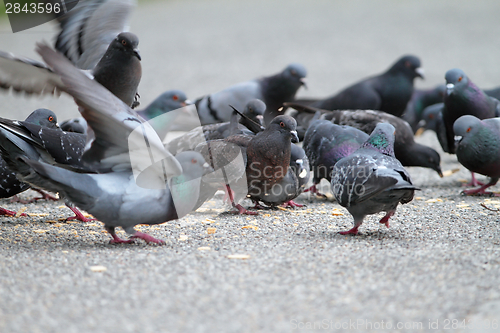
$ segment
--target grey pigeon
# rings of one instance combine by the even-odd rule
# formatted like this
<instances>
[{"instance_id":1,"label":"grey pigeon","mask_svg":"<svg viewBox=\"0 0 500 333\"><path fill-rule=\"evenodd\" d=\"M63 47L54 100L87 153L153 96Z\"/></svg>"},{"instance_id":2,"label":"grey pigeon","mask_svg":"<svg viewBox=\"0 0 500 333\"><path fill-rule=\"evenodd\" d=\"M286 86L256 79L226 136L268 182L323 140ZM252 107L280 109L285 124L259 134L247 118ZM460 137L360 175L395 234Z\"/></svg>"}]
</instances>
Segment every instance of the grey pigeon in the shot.
<instances>
[{"instance_id":1,"label":"grey pigeon","mask_svg":"<svg viewBox=\"0 0 500 333\"><path fill-rule=\"evenodd\" d=\"M77 117L61 122L60 126L63 131L83 134L87 134L88 127L87 123L83 117Z\"/></svg>"},{"instance_id":2,"label":"grey pigeon","mask_svg":"<svg viewBox=\"0 0 500 333\"><path fill-rule=\"evenodd\" d=\"M249 101L253 99L259 99L263 101L267 107L264 117L264 121L265 125L269 124L274 117L284 113L283 103L288 102L293 100L298 89L305 84L306 69L302 65L294 63L289 65L280 73L273 75L240 83L229 87L221 91L207 95L196 100L195 102L202 125L229 121L232 113L231 105L241 111Z\"/></svg>"},{"instance_id":3,"label":"grey pigeon","mask_svg":"<svg viewBox=\"0 0 500 333\"><path fill-rule=\"evenodd\" d=\"M423 110L427 107L434 104L443 102L444 97L446 90L446 86L442 84L430 89L423 90L421 89L415 89L409 102L401 118L408 122L412 128L414 133L420 128L419 124L423 117Z\"/></svg>"},{"instance_id":4,"label":"grey pigeon","mask_svg":"<svg viewBox=\"0 0 500 333\"><path fill-rule=\"evenodd\" d=\"M477 195L486 194L499 196L499 194L484 191L485 189L496 184L500 177L500 118L491 118L481 120L474 116L466 115L457 119L453 125L454 133L458 140L456 151L458 161L470 171L491 177L489 182L476 189L466 190L462 192L467 195Z\"/></svg>"},{"instance_id":5,"label":"grey pigeon","mask_svg":"<svg viewBox=\"0 0 500 333\"><path fill-rule=\"evenodd\" d=\"M395 212L399 203L405 204L411 201L417 188L412 184L409 174L395 157L393 148L394 142L395 128L391 124L379 123L366 142L355 152L337 162L334 168L334 174L331 183L333 193L338 203L347 209L354 219L354 227L348 231L340 232L340 234L356 234L366 215L375 214L383 211L387 214L379 221L389 227L389 219Z\"/></svg>"},{"instance_id":6,"label":"grey pigeon","mask_svg":"<svg viewBox=\"0 0 500 333\"><path fill-rule=\"evenodd\" d=\"M447 93L444 99L444 108L442 112L443 120L445 127L448 147L444 150L450 153L455 153L455 146L453 126L454 122L463 115L472 115L480 119L492 118L499 115L500 103L499 101L487 95L473 83L471 79L460 69L452 69L446 72L445 78L447 85Z\"/></svg>"},{"instance_id":7,"label":"grey pigeon","mask_svg":"<svg viewBox=\"0 0 500 333\"><path fill-rule=\"evenodd\" d=\"M352 109L375 110L384 111L398 117L402 115L412 95L414 87L414 79L417 77L423 77L423 73L420 61L418 57L410 55L406 55L397 60L386 72L363 80L348 87L331 97L318 100L297 100L296 103L304 105L308 105L322 109L329 110L341 110Z\"/></svg>"},{"instance_id":8,"label":"grey pigeon","mask_svg":"<svg viewBox=\"0 0 500 333\"><path fill-rule=\"evenodd\" d=\"M79 71L63 56L45 45L38 45L37 51L61 78L65 85L64 90L74 98L82 114L96 135L90 149L85 152L82 159L88 167L88 171L75 170L41 162L31 158L31 152L20 152L10 147L11 160L18 165L17 171L22 180L36 186L53 190L79 207L87 211L104 223L106 230L111 234L113 243L128 242L118 238L115 233L115 228L120 226L134 238L141 238L148 242L163 243L162 241L135 230L134 226L138 224L157 224L181 217L189 212L199 190L196 180L210 169L199 154L188 152L177 159L167 152L153 129L139 119L136 113L96 82L91 80ZM192 187L186 182L194 181Z\"/></svg>"},{"instance_id":9,"label":"grey pigeon","mask_svg":"<svg viewBox=\"0 0 500 333\"><path fill-rule=\"evenodd\" d=\"M138 37L131 33L121 33L110 42L106 52L93 70L87 74L92 77L128 105L134 107L138 105L137 96L137 88L142 75L141 58L138 49ZM0 51L0 88L7 89L11 88L15 91L22 91L29 94L59 94L65 87L60 78L50 67L43 63L25 58L17 57L11 54Z\"/></svg>"},{"instance_id":10,"label":"grey pigeon","mask_svg":"<svg viewBox=\"0 0 500 333\"><path fill-rule=\"evenodd\" d=\"M377 124L381 122L392 124L396 129L396 136L394 148L396 156L404 166L419 166L434 169L441 177L440 157L437 151L427 146L415 142L413 132L408 123L400 118L389 114L385 112L369 110L354 110L330 111L294 104L296 103L287 103L288 106L305 111L323 113L322 117L335 123L341 125L347 125L361 130L366 133L371 133Z\"/></svg>"},{"instance_id":11,"label":"grey pigeon","mask_svg":"<svg viewBox=\"0 0 500 333\"><path fill-rule=\"evenodd\" d=\"M9 169L5 161L0 156L0 198L8 198L20 193L30 188L29 185L18 180L14 172ZM50 128L54 129L58 128L57 117L51 110L45 109L38 109L34 111L26 118L25 122L36 124L46 128ZM0 208L0 215L8 215L12 216L16 215L16 212L2 208ZM33 200L46 199L56 199L41 191L42 197L40 198L36 198Z\"/></svg>"},{"instance_id":12,"label":"grey pigeon","mask_svg":"<svg viewBox=\"0 0 500 333\"><path fill-rule=\"evenodd\" d=\"M354 152L368 139L369 135L359 129L349 126L335 124L328 120L319 119L312 122L305 135L303 143L303 147L310 163L313 175L313 185L308 189L313 193L317 193L316 185L324 178L330 182L333 168L338 161Z\"/></svg>"}]
</instances>

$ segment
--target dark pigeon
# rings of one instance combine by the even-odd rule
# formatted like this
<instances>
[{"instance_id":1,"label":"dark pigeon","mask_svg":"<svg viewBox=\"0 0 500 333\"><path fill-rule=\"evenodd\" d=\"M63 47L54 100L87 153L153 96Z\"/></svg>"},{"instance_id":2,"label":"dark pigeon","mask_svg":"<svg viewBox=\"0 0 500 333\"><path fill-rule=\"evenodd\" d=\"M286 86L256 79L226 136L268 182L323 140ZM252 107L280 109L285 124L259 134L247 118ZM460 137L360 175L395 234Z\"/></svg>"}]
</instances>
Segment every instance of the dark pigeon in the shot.
<instances>
[{"instance_id":1,"label":"dark pigeon","mask_svg":"<svg viewBox=\"0 0 500 333\"><path fill-rule=\"evenodd\" d=\"M446 139L448 146L445 151L451 153L455 153L455 146L453 126L454 122L463 115L472 115L480 119L492 118L499 115L500 101L488 96L471 81L461 69L451 69L446 73L445 77L447 84L447 93L444 100L444 108L442 114L446 132Z\"/></svg>"},{"instance_id":2,"label":"dark pigeon","mask_svg":"<svg viewBox=\"0 0 500 333\"><path fill-rule=\"evenodd\" d=\"M454 133L458 140L456 151L457 158L460 163L472 172L481 174L491 178L489 182L476 189L466 190L462 192L467 195L477 195L486 194L499 196L500 194L488 192L484 190L496 184L500 177L500 118L491 118L481 120L474 116L466 115L457 119L453 125Z\"/></svg>"},{"instance_id":3,"label":"dark pigeon","mask_svg":"<svg viewBox=\"0 0 500 333\"><path fill-rule=\"evenodd\" d=\"M355 151L368 139L369 135L359 129L349 126L343 126L335 124L328 120L320 119L311 123L305 135L303 143L303 147L310 163L313 175L313 184L309 190L313 193L317 193L316 185L324 178L330 182L334 165L341 159L349 155Z\"/></svg>"},{"instance_id":4,"label":"dark pigeon","mask_svg":"<svg viewBox=\"0 0 500 333\"><path fill-rule=\"evenodd\" d=\"M0 156L0 198L8 198L25 191L31 187L29 185L18 180L14 172L9 169L5 161ZM32 124L37 124L45 128L57 129L59 125L57 123L57 117L51 110L45 109L37 109L28 116L25 121ZM8 215L12 216L16 215L16 212L2 208L0 208L0 215ZM40 192L43 196L40 198L35 198L34 201L44 198L51 199L52 197L45 194L46 193Z\"/></svg>"},{"instance_id":5,"label":"dark pigeon","mask_svg":"<svg viewBox=\"0 0 500 333\"><path fill-rule=\"evenodd\" d=\"M121 33L110 43L106 52L93 70L88 74L128 105L134 107L138 105L137 96L137 88L142 75L141 58L137 47L138 43L138 37L131 33ZM58 94L66 88L58 75L54 73L52 68L43 63L29 59L17 57L11 54L0 51L0 88L7 89L11 88L15 91L22 91L28 94Z\"/></svg>"},{"instance_id":6,"label":"dark pigeon","mask_svg":"<svg viewBox=\"0 0 500 333\"><path fill-rule=\"evenodd\" d=\"M423 90L419 89L415 89L409 102L401 118L408 122L412 128L414 133L420 128L419 124L423 117L423 110L427 107L433 105L437 103L442 103L446 92L446 85L439 85L432 89Z\"/></svg>"},{"instance_id":7,"label":"dark pigeon","mask_svg":"<svg viewBox=\"0 0 500 333\"><path fill-rule=\"evenodd\" d=\"M62 53L77 67L81 69L91 70L95 67L107 50L109 45L118 34L127 31L129 24L129 17L136 4L136 0L88 0L80 1L72 10L65 14L57 17L59 24L60 31L56 39L55 46L56 50Z\"/></svg>"},{"instance_id":8,"label":"dark pigeon","mask_svg":"<svg viewBox=\"0 0 500 333\"><path fill-rule=\"evenodd\" d=\"M340 234L356 234L366 215L375 214L383 211L387 214L379 221L389 227L389 219L395 212L399 203L404 204L412 201L416 187L412 184L409 174L395 157L393 148L394 142L395 128L391 124L379 123L366 142L355 152L337 162L334 168L334 175L331 182L332 190L337 202L348 210L354 219L354 227L348 231L340 232Z\"/></svg>"},{"instance_id":9,"label":"dark pigeon","mask_svg":"<svg viewBox=\"0 0 500 333\"><path fill-rule=\"evenodd\" d=\"M420 60L416 56L408 55L400 58L385 72L379 75L368 78L348 87L331 97L319 100L297 100L297 104L307 105L327 110L343 110L352 109L375 110L384 111L398 117L402 115L412 95L414 87L414 79L417 77L423 77Z\"/></svg>"},{"instance_id":10,"label":"dark pigeon","mask_svg":"<svg viewBox=\"0 0 500 333\"><path fill-rule=\"evenodd\" d=\"M165 150L160 140L152 128L142 121L135 112L96 82L89 79L72 65L66 58L45 45L38 45L37 51L61 78L65 85L64 90L74 98L82 114L95 134L95 138L90 149L85 152L82 159L89 169L84 171L58 165L51 165L32 157L33 149L31 145L20 151L11 146L8 148L12 163L17 163L18 176L24 181L36 186L59 192L61 196L90 213L104 223L106 230L111 234L113 243L127 243L137 238L150 242L161 244L165 242L133 229L136 224L157 224L181 217L190 212L190 206L195 203L199 187L196 182L209 168L200 155L194 152L187 152L177 159ZM126 241L119 238L115 232L115 227L122 227L133 239Z\"/></svg>"},{"instance_id":11,"label":"dark pigeon","mask_svg":"<svg viewBox=\"0 0 500 333\"><path fill-rule=\"evenodd\" d=\"M241 134L230 136L223 140L210 141L197 147L203 154L205 159L216 172L222 171L222 177L215 177L212 183L225 185L233 207L237 208L239 214L257 214L247 210L235 201L231 184L237 184L240 196L243 189L243 194L251 198L261 198L271 191L274 185L279 183L288 175L291 157L291 142L297 142L296 129L296 121L291 117L284 115L275 117L266 129L256 135L245 135ZM240 153L242 157L242 163L231 163Z\"/></svg>"},{"instance_id":12,"label":"dark pigeon","mask_svg":"<svg viewBox=\"0 0 500 333\"><path fill-rule=\"evenodd\" d=\"M302 193L303 193L310 177L310 168L309 161L303 149L293 143L291 146L291 158L289 167L287 173L283 179L277 183L273 185L269 191L260 193L257 195L250 195L250 199L256 202L256 208L259 201L269 206L273 207L283 205L286 207L303 207L303 205L292 201Z\"/></svg>"},{"instance_id":13,"label":"dark pigeon","mask_svg":"<svg viewBox=\"0 0 500 333\"><path fill-rule=\"evenodd\" d=\"M366 133L371 133L379 122L390 123L396 128L396 136L394 148L396 156L404 166L419 166L434 169L441 177L440 157L437 151L431 148L415 142L413 132L408 123L400 118L381 111L363 110L359 110L353 111L349 110L337 111L328 111L310 107L301 106L294 103L287 103L288 106L299 109L303 111L315 112L319 111L324 113L323 118L329 120L339 125L347 125L358 129Z\"/></svg>"},{"instance_id":14,"label":"dark pigeon","mask_svg":"<svg viewBox=\"0 0 500 333\"><path fill-rule=\"evenodd\" d=\"M443 115L444 103L440 103L429 106L424 109L421 125L424 129L428 129L434 131L442 148L444 152L450 153L447 138L445 125L443 119Z\"/></svg>"},{"instance_id":15,"label":"dark pigeon","mask_svg":"<svg viewBox=\"0 0 500 333\"><path fill-rule=\"evenodd\" d=\"M306 69L301 64L290 64L280 73L273 75L240 83L229 87L221 91L199 98L195 102L202 125L210 124L229 121L232 113L231 105L241 111L249 101L253 99L259 99L263 101L267 107L264 117L264 125L269 124L274 117L284 113L283 103L288 102L293 100L298 89L305 84Z\"/></svg>"}]
</instances>

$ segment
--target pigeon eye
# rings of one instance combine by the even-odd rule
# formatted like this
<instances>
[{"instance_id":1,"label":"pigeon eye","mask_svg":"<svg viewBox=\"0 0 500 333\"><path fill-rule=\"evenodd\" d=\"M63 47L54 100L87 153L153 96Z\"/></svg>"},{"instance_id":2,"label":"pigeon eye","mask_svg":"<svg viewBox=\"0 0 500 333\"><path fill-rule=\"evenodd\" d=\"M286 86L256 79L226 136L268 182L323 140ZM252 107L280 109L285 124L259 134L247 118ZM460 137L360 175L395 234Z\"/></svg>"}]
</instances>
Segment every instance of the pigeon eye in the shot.
<instances>
[{"instance_id":1,"label":"pigeon eye","mask_svg":"<svg viewBox=\"0 0 500 333\"><path fill-rule=\"evenodd\" d=\"M298 75L296 74L298 73L294 70L291 70L291 74L294 76Z\"/></svg>"},{"instance_id":2,"label":"pigeon eye","mask_svg":"<svg viewBox=\"0 0 500 333\"><path fill-rule=\"evenodd\" d=\"M406 61L405 64L406 67L410 68L411 67L411 63L408 61Z\"/></svg>"},{"instance_id":3,"label":"pigeon eye","mask_svg":"<svg viewBox=\"0 0 500 333\"><path fill-rule=\"evenodd\" d=\"M466 131L468 134L471 130L471 127L469 127Z\"/></svg>"},{"instance_id":4,"label":"pigeon eye","mask_svg":"<svg viewBox=\"0 0 500 333\"><path fill-rule=\"evenodd\" d=\"M460 82L462 81L462 77L459 77L457 81Z\"/></svg>"},{"instance_id":5,"label":"pigeon eye","mask_svg":"<svg viewBox=\"0 0 500 333\"><path fill-rule=\"evenodd\" d=\"M124 40L121 41L122 45L126 46L127 44L128 43Z\"/></svg>"},{"instance_id":6,"label":"pigeon eye","mask_svg":"<svg viewBox=\"0 0 500 333\"><path fill-rule=\"evenodd\" d=\"M284 122L280 122L280 125L282 128L286 126L285 125Z\"/></svg>"},{"instance_id":7,"label":"pigeon eye","mask_svg":"<svg viewBox=\"0 0 500 333\"><path fill-rule=\"evenodd\" d=\"M196 164L197 162L197 160L193 158L191 161L192 164Z\"/></svg>"},{"instance_id":8,"label":"pigeon eye","mask_svg":"<svg viewBox=\"0 0 500 333\"><path fill-rule=\"evenodd\" d=\"M49 122L52 122L54 120L53 116L49 116L48 118Z\"/></svg>"},{"instance_id":9,"label":"pigeon eye","mask_svg":"<svg viewBox=\"0 0 500 333\"><path fill-rule=\"evenodd\" d=\"M434 117L434 116L432 113L430 116L429 114L429 119L433 119Z\"/></svg>"},{"instance_id":10,"label":"pigeon eye","mask_svg":"<svg viewBox=\"0 0 500 333\"><path fill-rule=\"evenodd\" d=\"M177 95L173 95L172 99L175 101L177 101L179 99Z\"/></svg>"}]
</instances>

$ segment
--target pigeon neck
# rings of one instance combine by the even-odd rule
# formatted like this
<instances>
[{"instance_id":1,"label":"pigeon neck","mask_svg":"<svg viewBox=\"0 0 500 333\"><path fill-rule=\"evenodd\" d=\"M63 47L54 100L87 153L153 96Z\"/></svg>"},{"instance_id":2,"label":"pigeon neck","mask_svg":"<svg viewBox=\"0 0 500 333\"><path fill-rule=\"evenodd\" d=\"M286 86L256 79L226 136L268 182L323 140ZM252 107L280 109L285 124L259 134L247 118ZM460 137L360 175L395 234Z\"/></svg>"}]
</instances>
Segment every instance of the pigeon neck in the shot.
<instances>
[{"instance_id":1,"label":"pigeon neck","mask_svg":"<svg viewBox=\"0 0 500 333\"><path fill-rule=\"evenodd\" d=\"M394 157L394 150L393 145L385 136L381 135L373 135L375 136L370 136L366 142L360 147L363 148L367 148L376 150L385 155L392 156Z\"/></svg>"}]
</instances>

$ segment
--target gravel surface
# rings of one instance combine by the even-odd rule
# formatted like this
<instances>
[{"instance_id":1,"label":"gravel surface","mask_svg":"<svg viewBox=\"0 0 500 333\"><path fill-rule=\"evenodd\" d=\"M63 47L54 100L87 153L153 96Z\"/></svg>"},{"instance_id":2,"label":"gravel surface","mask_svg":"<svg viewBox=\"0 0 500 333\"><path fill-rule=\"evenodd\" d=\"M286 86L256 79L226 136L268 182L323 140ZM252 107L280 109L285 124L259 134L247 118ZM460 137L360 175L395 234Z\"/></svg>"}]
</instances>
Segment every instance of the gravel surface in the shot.
<instances>
[{"instance_id":1,"label":"gravel surface","mask_svg":"<svg viewBox=\"0 0 500 333\"><path fill-rule=\"evenodd\" d=\"M163 247L141 243L111 246L100 222L83 223L63 221L71 212L61 202L11 203L9 198L0 201L1 206L16 210L24 208L32 216L15 218L0 217L0 332L310 332L323 331L398 332L451 331L476 332L497 331L500 324L500 236L499 217L500 199L461 196L461 180L469 180L470 174L456 162L456 157L443 153L433 133L426 132L416 140L437 149L441 153L443 170L461 170L442 179L431 169L407 168L420 190L413 201L399 208L388 229L377 223L381 215L366 218L358 237L342 236L336 232L352 228L352 216L337 203L303 194L297 201L308 206L291 210L264 210L256 217L228 215L220 194L186 218L157 226L139 226L141 230L168 241ZM421 57L428 78L417 82L417 88L430 87L444 82L445 71L460 66L481 88L499 86L498 45L500 4L496 1L326 1L186 1L142 2L134 13L131 28L140 36L144 73L139 92L144 106L166 89L180 88L193 98L243 80L279 71L292 61L303 63L309 70L309 91L301 91L299 96L324 96L368 75L381 72L402 54L413 53ZM62 120L78 114L71 98L31 98L2 94L0 116L21 119L38 107L52 108ZM52 40L55 31L51 23L22 33L12 34L6 22L0 22L1 49L37 58L33 51L36 40ZM39 195L29 190L20 196L25 199Z\"/></svg>"}]
</instances>

